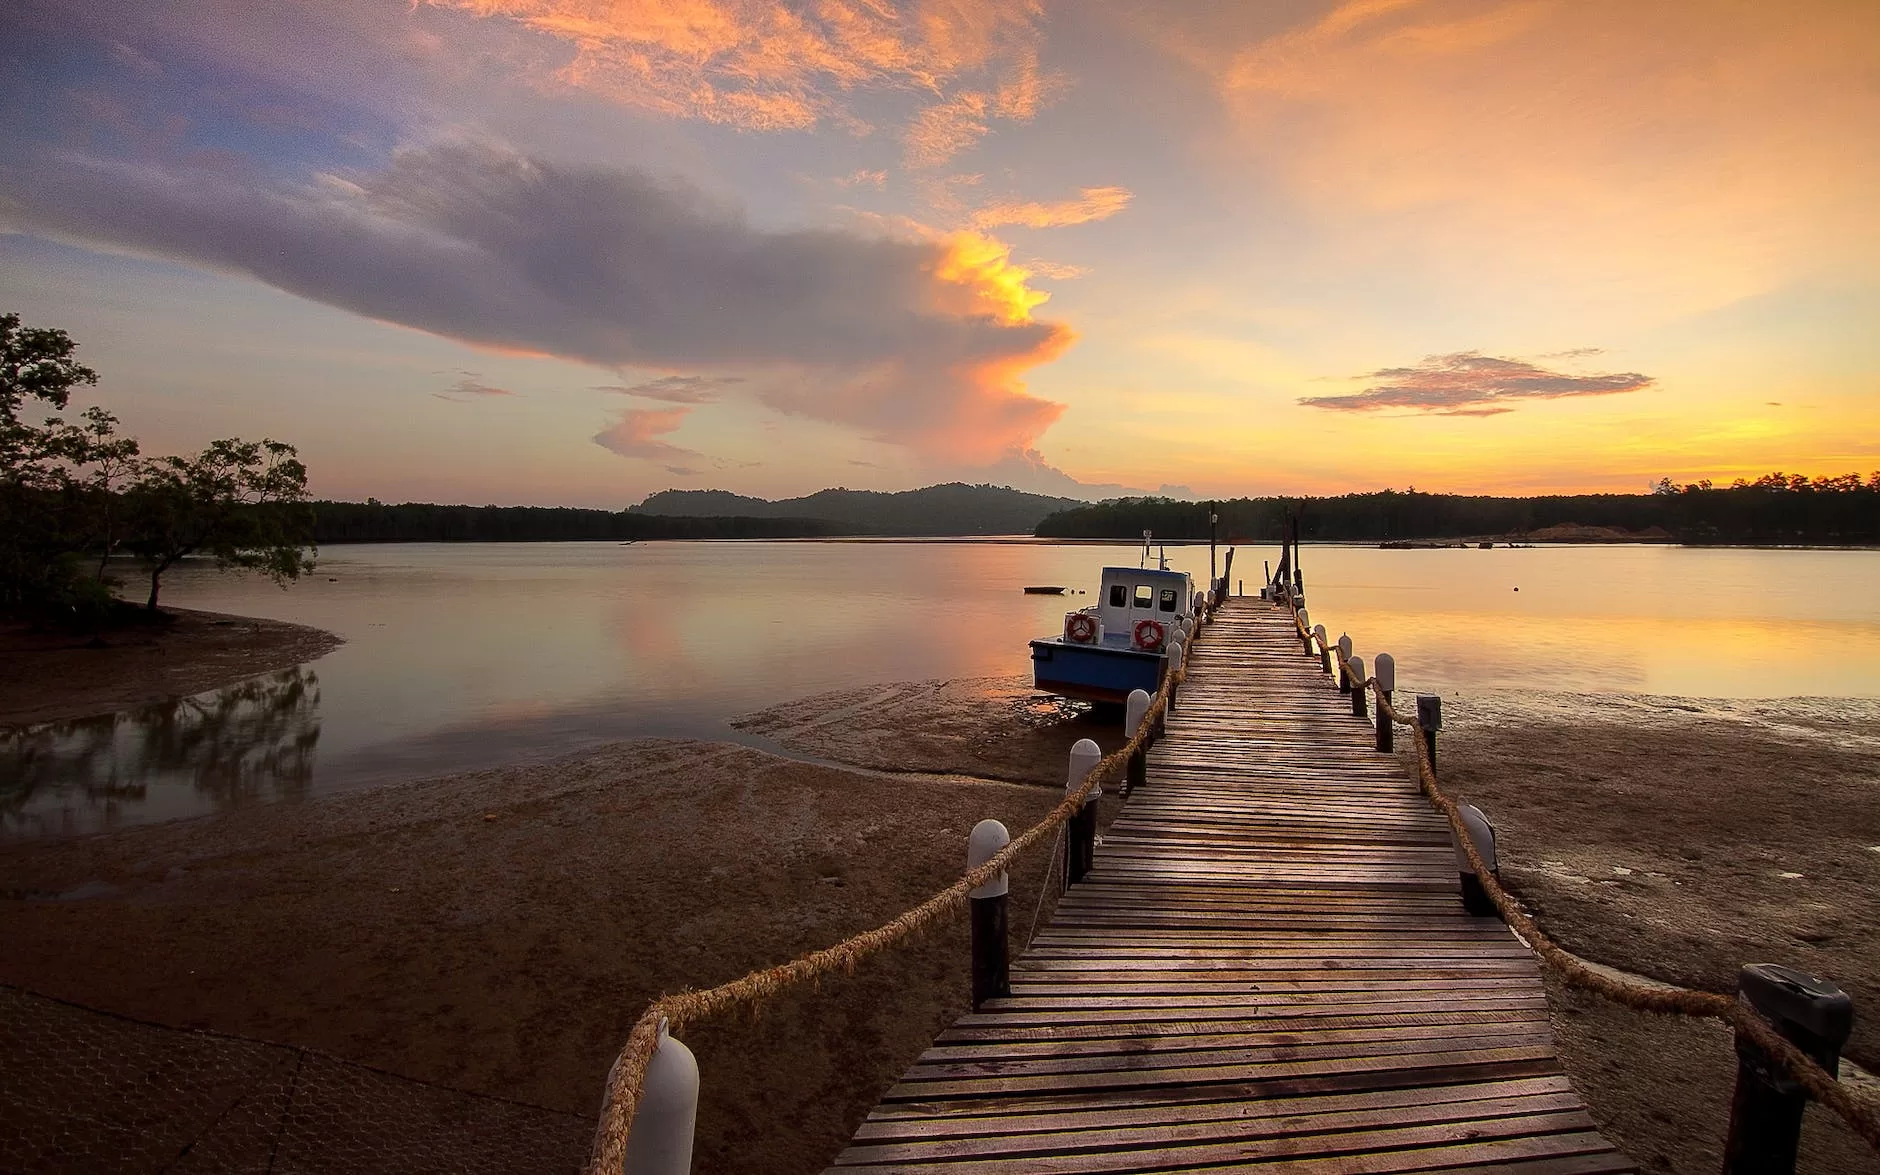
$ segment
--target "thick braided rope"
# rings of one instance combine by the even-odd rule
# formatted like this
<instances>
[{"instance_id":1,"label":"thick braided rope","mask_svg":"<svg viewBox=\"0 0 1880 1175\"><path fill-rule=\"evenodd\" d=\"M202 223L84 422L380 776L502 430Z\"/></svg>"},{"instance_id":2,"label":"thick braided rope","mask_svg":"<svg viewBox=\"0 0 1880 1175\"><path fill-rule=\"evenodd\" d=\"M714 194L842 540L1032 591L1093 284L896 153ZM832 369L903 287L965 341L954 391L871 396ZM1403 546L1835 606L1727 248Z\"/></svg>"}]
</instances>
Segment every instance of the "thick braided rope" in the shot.
<instances>
[{"instance_id":1,"label":"thick braided rope","mask_svg":"<svg viewBox=\"0 0 1880 1175\"><path fill-rule=\"evenodd\" d=\"M1426 797L1449 820L1453 835L1490 899L1507 923L1543 962L1556 970L1569 985L1591 991L1620 1004L1640 1011L1714 1018L1734 1027L1785 1068L1814 1098L1838 1114L1868 1145L1880 1151L1880 1100L1854 1092L1784 1036L1745 1000L1678 987L1646 986L1597 971L1553 941L1500 882L1478 851L1463 821L1458 803L1442 790L1425 742L1420 736L1414 740L1418 762L1418 782ZM1398 713L1374 678L1353 673L1351 663L1334 643L1329 650L1356 689L1370 689L1381 711L1394 723L1413 728L1417 722ZM1296 631L1303 639L1312 635L1299 620L1297 609L1291 609Z\"/></svg>"},{"instance_id":2,"label":"thick braided rope","mask_svg":"<svg viewBox=\"0 0 1880 1175\"><path fill-rule=\"evenodd\" d=\"M633 1119L644 1090L646 1071L659 1042L662 1021L669 1032L686 1023L741 1004L754 1003L794 985L838 970L851 974L858 962L916 933L966 903L972 890L997 878L1021 854L1065 825L1101 783L1114 781L1131 756L1146 744L1157 722L1167 711L1170 690L1187 677L1186 657L1183 665L1170 668L1137 729L1124 746L1099 760L1082 783L1038 823L1022 833L985 863L967 872L954 883L885 924L786 963L707 989L663 996L649 1005L635 1024L609 1072L602 1111L587 1169L588 1175L612 1175L622 1171ZM1209 612L1199 612L1192 640L1199 636Z\"/></svg>"}]
</instances>

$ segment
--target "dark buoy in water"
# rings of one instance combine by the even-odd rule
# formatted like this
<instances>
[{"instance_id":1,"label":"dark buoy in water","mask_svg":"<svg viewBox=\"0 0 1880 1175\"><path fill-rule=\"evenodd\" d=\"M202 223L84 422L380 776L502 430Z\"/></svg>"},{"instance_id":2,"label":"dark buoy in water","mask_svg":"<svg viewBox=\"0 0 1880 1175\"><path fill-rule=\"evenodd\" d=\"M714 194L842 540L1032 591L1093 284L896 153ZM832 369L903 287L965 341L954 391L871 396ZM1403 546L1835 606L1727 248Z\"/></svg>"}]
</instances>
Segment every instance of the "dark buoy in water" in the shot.
<instances>
[{"instance_id":1,"label":"dark buoy in water","mask_svg":"<svg viewBox=\"0 0 1880 1175\"><path fill-rule=\"evenodd\" d=\"M1512 589L1516 592L1520 590L1518 586L1517 586Z\"/></svg>"}]
</instances>

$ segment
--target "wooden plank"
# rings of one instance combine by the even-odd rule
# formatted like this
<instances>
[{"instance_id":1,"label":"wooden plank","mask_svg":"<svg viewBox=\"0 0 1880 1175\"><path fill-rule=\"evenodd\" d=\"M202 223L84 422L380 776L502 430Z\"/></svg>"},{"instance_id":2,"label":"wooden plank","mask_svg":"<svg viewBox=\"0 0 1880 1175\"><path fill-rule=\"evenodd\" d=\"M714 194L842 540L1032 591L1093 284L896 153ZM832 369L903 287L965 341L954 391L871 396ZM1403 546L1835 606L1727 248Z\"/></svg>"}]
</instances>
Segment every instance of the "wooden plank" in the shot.
<instances>
[{"instance_id":1,"label":"wooden plank","mask_svg":"<svg viewBox=\"0 0 1880 1175\"><path fill-rule=\"evenodd\" d=\"M1297 1172L1404 1172L1476 1167L1577 1175L1636 1170L1597 1133L1557 1062L1536 962L1501 923L1462 912L1450 833L1394 757L1374 753L1371 732L1295 643L1286 613L1243 601L1223 611L1191 653L1190 674L1163 738L1147 754L1148 776L1100 839L1092 873L1065 897L1011 969L1012 993L957 1019L883 1097L832 1171L909 1170L934 1175L1231 1170L1280 1167Z\"/></svg>"}]
</instances>

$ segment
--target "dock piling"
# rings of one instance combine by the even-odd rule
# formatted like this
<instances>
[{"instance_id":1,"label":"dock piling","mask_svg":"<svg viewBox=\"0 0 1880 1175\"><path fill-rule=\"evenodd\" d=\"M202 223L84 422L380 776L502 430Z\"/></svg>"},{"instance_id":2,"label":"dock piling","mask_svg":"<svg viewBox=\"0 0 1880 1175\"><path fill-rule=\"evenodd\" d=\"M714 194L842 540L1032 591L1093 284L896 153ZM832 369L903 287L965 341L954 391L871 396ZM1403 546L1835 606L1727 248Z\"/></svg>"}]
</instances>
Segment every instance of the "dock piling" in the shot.
<instances>
[{"instance_id":1,"label":"dock piling","mask_svg":"<svg viewBox=\"0 0 1880 1175\"><path fill-rule=\"evenodd\" d=\"M1141 728L1152 700L1149 694L1140 688L1131 691L1126 701L1124 731L1125 740L1132 739ZM1125 795L1146 782L1146 748L1151 739L1146 738L1128 759L1124 791Z\"/></svg>"},{"instance_id":2,"label":"dock piling","mask_svg":"<svg viewBox=\"0 0 1880 1175\"><path fill-rule=\"evenodd\" d=\"M1353 678L1345 664L1351 658L1353 650L1353 640L1346 632L1338 638L1336 645L1339 655L1339 688L1341 693L1351 693L1353 688Z\"/></svg>"},{"instance_id":3,"label":"dock piling","mask_svg":"<svg viewBox=\"0 0 1880 1175\"><path fill-rule=\"evenodd\" d=\"M1348 691L1350 695L1353 715L1361 719L1368 719L1366 692L1358 683L1364 680L1364 664L1362 658L1354 655L1349 660L1349 675L1352 680Z\"/></svg>"},{"instance_id":4,"label":"dock piling","mask_svg":"<svg viewBox=\"0 0 1880 1175\"><path fill-rule=\"evenodd\" d=\"M660 1019L657 1045L645 1072L643 1091L633 1119L623 1164L623 1175L690 1175L700 1081L697 1061L690 1049L669 1034L667 1021Z\"/></svg>"},{"instance_id":5,"label":"dock piling","mask_svg":"<svg viewBox=\"0 0 1880 1175\"><path fill-rule=\"evenodd\" d=\"M1470 914L1478 916L1499 916L1499 911L1488 894L1453 829L1452 837L1461 885L1463 905ZM1479 808L1467 803L1457 805L1476 852L1492 873L1498 873L1494 830Z\"/></svg>"},{"instance_id":6,"label":"dock piling","mask_svg":"<svg viewBox=\"0 0 1880 1175\"><path fill-rule=\"evenodd\" d=\"M1314 652L1312 629L1308 610L1301 607L1298 611L1299 625L1302 632L1302 650L1305 655L1311 656Z\"/></svg>"},{"instance_id":7,"label":"dock piling","mask_svg":"<svg viewBox=\"0 0 1880 1175\"><path fill-rule=\"evenodd\" d=\"M1418 695L1417 700L1417 723L1427 751L1431 770L1436 768L1436 734L1442 728L1441 713L1441 697L1437 695Z\"/></svg>"},{"instance_id":8,"label":"dock piling","mask_svg":"<svg viewBox=\"0 0 1880 1175\"><path fill-rule=\"evenodd\" d=\"M1102 790L1099 784L1090 793L1079 811L1067 823L1065 876L1067 885L1079 883L1088 873L1093 863L1098 805ZM1103 756L1098 744L1091 739L1081 739L1071 748L1066 791L1071 792L1080 787Z\"/></svg>"},{"instance_id":9,"label":"dock piling","mask_svg":"<svg viewBox=\"0 0 1880 1175\"><path fill-rule=\"evenodd\" d=\"M1331 646L1327 638L1326 630L1323 624L1314 624L1311 630L1314 643L1318 649L1321 663L1321 671L1328 676L1332 674L1333 670Z\"/></svg>"},{"instance_id":10,"label":"dock piling","mask_svg":"<svg viewBox=\"0 0 1880 1175\"><path fill-rule=\"evenodd\" d=\"M1740 1030L1735 1037L1739 1065L1724 1156L1723 1175L1794 1175L1808 1094L1784 1067L1777 1064ZM1749 964L1740 970L1738 995L1781 1034L1837 1077L1840 1051L1852 1030L1853 1010L1851 998L1834 984L1798 970L1774 964Z\"/></svg>"},{"instance_id":11,"label":"dock piling","mask_svg":"<svg viewBox=\"0 0 1880 1175\"><path fill-rule=\"evenodd\" d=\"M996 878L970 891L972 1007L976 1010L987 1000L1010 995L1008 913L1009 873L1001 871ZM1005 826L995 819L983 819L969 833L967 860L969 871L983 865L1009 844L1010 836Z\"/></svg>"},{"instance_id":12,"label":"dock piling","mask_svg":"<svg viewBox=\"0 0 1880 1175\"><path fill-rule=\"evenodd\" d=\"M1376 658L1373 672L1382 700L1376 711L1376 751L1386 753L1394 751L1394 724L1391 720L1384 704L1391 700L1395 685L1395 672L1394 657L1387 653L1379 653Z\"/></svg>"}]
</instances>

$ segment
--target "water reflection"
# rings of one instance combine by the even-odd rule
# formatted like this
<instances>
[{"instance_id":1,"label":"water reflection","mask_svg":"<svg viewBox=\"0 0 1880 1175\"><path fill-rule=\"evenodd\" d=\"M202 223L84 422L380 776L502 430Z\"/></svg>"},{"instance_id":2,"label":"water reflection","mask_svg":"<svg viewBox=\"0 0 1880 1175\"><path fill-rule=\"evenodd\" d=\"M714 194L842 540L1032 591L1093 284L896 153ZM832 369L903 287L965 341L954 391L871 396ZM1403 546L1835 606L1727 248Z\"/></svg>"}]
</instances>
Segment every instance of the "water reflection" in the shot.
<instances>
[{"instance_id":1,"label":"water reflection","mask_svg":"<svg viewBox=\"0 0 1880 1175\"><path fill-rule=\"evenodd\" d=\"M389 544L324 550L319 573L283 591L265 580L183 568L165 590L178 606L282 619L331 630L348 642L318 662L319 676L275 675L184 703L0 737L0 837L52 835L200 814L223 806L489 768L632 737L741 738L729 719L805 696L894 681L1027 675L1029 638L1060 629L1063 612L1092 598L1022 595L1025 583L1092 587L1103 564L1134 562L1136 549L1029 544L774 543ZM1880 697L1880 551L1720 551L1656 548L1437 550L1308 547L1305 563L1314 618L1353 636L1367 662L1381 649L1397 656L1400 689L1443 693L1461 712L1478 691L1497 689L1725 697ZM1207 577L1206 548L1170 548L1171 565ZM1263 550L1242 549L1234 576L1257 588Z\"/></svg>"},{"instance_id":2,"label":"water reflection","mask_svg":"<svg viewBox=\"0 0 1880 1175\"><path fill-rule=\"evenodd\" d=\"M139 707L116 714L0 732L0 830L9 835L69 834L113 826L129 810L138 821L305 795L311 787L321 727L319 678L309 668L300 666L252 678L209 693Z\"/></svg>"}]
</instances>

